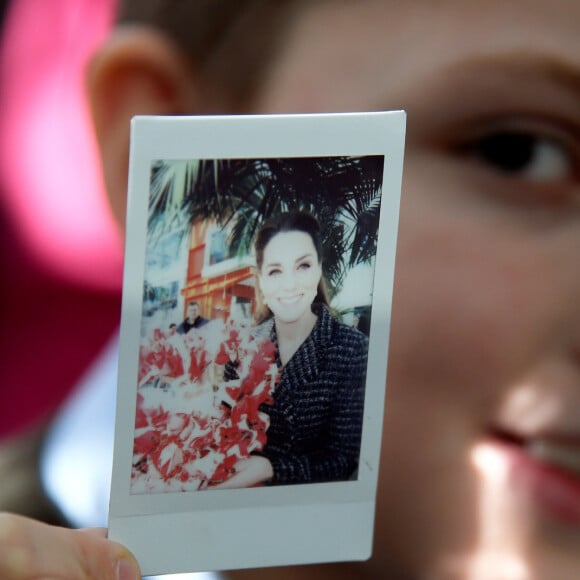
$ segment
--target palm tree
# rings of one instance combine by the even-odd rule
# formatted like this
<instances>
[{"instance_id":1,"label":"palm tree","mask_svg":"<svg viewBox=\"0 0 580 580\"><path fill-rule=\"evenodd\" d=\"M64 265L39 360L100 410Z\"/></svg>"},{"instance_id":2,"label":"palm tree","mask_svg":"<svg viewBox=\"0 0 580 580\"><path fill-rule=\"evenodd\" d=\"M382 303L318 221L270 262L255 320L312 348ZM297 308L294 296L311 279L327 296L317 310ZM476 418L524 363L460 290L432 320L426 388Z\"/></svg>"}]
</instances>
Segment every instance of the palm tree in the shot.
<instances>
[{"instance_id":1,"label":"palm tree","mask_svg":"<svg viewBox=\"0 0 580 580\"><path fill-rule=\"evenodd\" d=\"M201 220L213 219L223 227L229 225L231 229L229 241L231 253L241 255L249 252L257 232L266 219L281 212L296 210L309 211L318 217L324 233L324 275L328 282L331 296L339 290L349 268L361 263L368 263L376 253L380 206L383 163L383 156L341 157L304 158L158 161L152 165L149 213L149 239L151 243L169 231L181 230L186 236L191 225Z\"/></svg>"}]
</instances>

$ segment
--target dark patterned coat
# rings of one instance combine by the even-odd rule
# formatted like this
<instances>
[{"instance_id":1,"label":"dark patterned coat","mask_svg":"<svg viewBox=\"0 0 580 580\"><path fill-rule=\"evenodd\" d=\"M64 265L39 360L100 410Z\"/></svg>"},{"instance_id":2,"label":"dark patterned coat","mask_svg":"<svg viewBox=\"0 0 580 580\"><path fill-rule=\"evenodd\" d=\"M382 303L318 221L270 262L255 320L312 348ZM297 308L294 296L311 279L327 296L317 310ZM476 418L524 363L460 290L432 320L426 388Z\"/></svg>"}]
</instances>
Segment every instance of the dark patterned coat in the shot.
<instances>
[{"instance_id":1,"label":"dark patterned coat","mask_svg":"<svg viewBox=\"0 0 580 580\"><path fill-rule=\"evenodd\" d=\"M319 307L317 321L311 333L283 369L280 381L274 393L274 405L261 407L270 417L266 446L261 454L271 461L274 474L271 484L309 483L347 480L357 467L360 451L368 342L364 334L339 322L325 307ZM263 323L275 340L274 324L271 319Z\"/></svg>"}]
</instances>

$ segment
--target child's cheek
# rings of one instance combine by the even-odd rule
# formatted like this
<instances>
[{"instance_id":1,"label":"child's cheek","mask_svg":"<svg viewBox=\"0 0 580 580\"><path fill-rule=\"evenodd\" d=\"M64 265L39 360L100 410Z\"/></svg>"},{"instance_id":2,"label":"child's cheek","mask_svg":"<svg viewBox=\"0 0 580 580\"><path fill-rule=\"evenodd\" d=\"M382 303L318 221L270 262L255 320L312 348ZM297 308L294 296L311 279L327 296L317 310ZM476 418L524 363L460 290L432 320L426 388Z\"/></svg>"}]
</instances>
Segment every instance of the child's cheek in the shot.
<instances>
[{"instance_id":1,"label":"child's cheek","mask_svg":"<svg viewBox=\"0 0 580 580\"><path fill-rule=\"evenodd\" d=\"M490 239L488 228L478 224L476 220L447 219L437 223L437 215L434 211L428 220L408 220L401 223L393 304L391 349L389 374L393 373L413 385L430 385L425 397L453 397L476 407L487 401L491 403L524 368L535 354L535 340L542 324L531 311L540 307L522 291L535 283L535 271L525 271L520 262L522 257L517 244L502 236L501 230L496 230L496 239Z\"/></svg>"}]
</instances>

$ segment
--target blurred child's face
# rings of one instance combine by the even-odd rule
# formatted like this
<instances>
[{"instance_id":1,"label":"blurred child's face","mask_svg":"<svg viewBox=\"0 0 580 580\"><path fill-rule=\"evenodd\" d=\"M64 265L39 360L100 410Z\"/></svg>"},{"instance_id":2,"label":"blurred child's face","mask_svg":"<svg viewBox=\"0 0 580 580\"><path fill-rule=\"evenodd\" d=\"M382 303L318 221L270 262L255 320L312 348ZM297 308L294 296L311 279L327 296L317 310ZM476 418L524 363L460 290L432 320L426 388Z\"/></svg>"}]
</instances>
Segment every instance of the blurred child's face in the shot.
<instances>
[{"instance_id":1,"label":"blurred child's face","mask_svg":"<svg viewBox=\"0 0 580 580\"><path fill-rule=\"evenodd\" d=\"M375 555L369 566L399 565L421 577L480 580L577 579L580 568L580 32L579 0L439 1L378 2L371 1L314 3L296 24L254 108L258 112L342 111L405 108L408 112L408 129L385 424Z\"/></svg>"}]
</instances>

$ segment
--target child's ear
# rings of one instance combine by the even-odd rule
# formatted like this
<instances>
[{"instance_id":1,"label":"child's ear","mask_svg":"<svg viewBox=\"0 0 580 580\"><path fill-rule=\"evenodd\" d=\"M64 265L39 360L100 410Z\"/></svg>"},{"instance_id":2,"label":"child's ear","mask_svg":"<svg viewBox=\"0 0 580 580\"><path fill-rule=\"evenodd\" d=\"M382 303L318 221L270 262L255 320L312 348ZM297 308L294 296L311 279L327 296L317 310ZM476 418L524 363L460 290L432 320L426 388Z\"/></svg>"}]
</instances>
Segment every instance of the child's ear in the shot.
<instances>
[{"instance_id":1,"label":"child's ear","mask_svg":"<svg viewBox=\"0 0 580 580\"><path fill-rule=\"evenodd\" d=\"M161 34L151 29L136 26L115 31L104 46L93 59L88 69L88 91L97 140L99 146L105 183L112 210L120 225L124 228L125 220L130 127L130 119L136 115L166 115L193 114L200 111L191 67L173 44Z\"/></svg>"}]
</instances>

